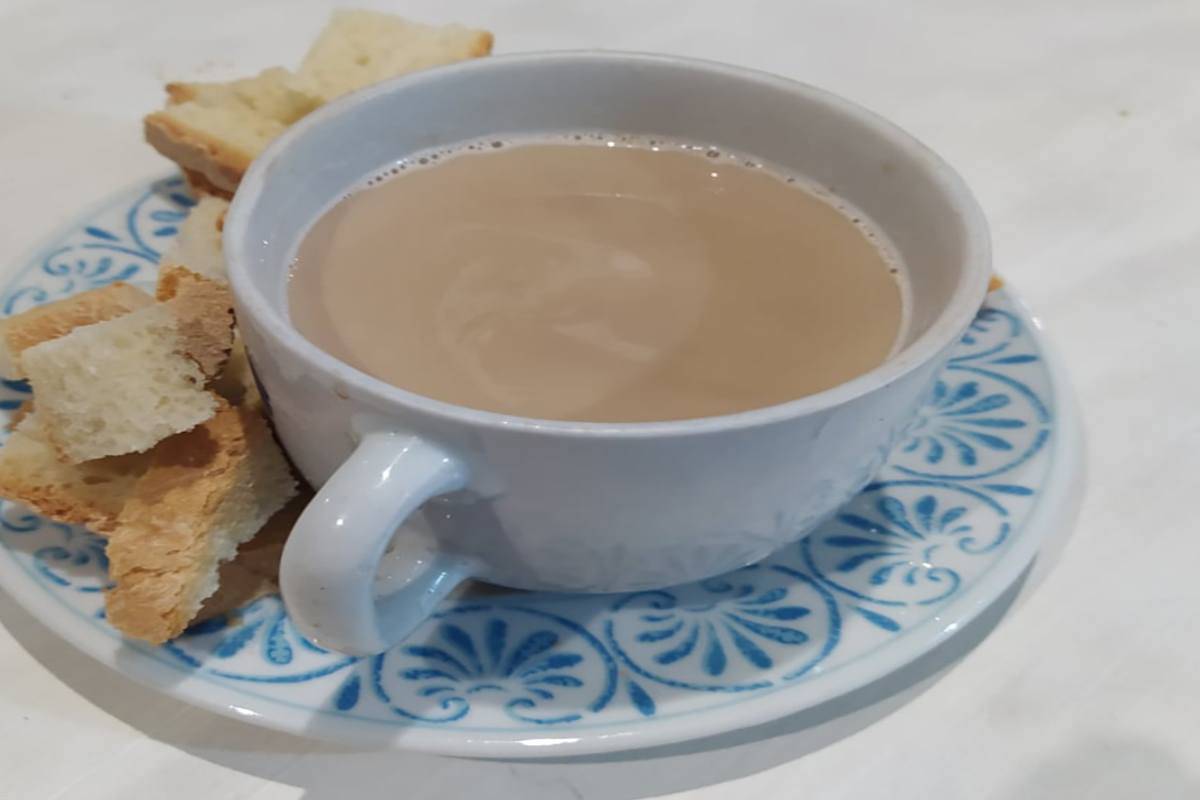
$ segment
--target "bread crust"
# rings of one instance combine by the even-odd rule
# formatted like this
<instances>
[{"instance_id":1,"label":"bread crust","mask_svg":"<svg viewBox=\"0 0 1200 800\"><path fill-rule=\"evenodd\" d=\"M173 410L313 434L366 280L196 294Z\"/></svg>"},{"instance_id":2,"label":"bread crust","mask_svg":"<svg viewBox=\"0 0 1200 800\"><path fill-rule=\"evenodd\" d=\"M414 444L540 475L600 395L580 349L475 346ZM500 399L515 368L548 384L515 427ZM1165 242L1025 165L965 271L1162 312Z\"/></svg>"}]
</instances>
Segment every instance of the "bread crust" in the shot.
<instances>
[{"instance_id":1,"label":"bread crust","mask_svg":"<svg viewBox=\"0 0 1200 800\"><path fill-rule=\"evenodd\" d=\"M152 303L154 299L145 292L125 282L115 282L61 300L35 307L15 316L0 320L0 350L4 351L0 363L0 374L12 378L22 378L26 375L20 361L23 351L42 342L58 338L79 327L115 318Z\"/></svg>"},{"instance_id":2,"label":"bread crust","mask_svg":"<svg viewBox=\"0 0 1200 800\"><path fill-rule=\"evenodd\" d=\"M15 428L0 452L0 496L23 504L46 517L64 523L81 525L101 535L111 534L126 500L140 476L145 472L150 462L148 454L134 454L104 458L73 466L61 462L56 451L40 431L40 424L33 412L27 412Z\"/></svg>"},{"instance_id":3,"label":"bread crust","mask_svg":"<svg viewBox=\"0 0 1200 800\"><path fill-rule=\"evenodd\" d=\"M109 575L116 585L105 594L109 621L122 633L157 644L179 635L196 616L202 604L216 589L220 562L232 558L237 546L248 540L295 495L296 482L263 417L251 409L223 406L213 418L189 432L172 437L155 448L151 463L124 506L108 544Z\"/></svg>"},{"instance_id":4,"label":"bread crust","mask_svg":"<svg viewBox=\"0 0 1200 800\"><path fill-rule=\"evenodd\" d=\"M233 196L233 191L221 189L210 182L206 176L201 172L181 167L180 168L192 194L198 197L211 196L227 200L231 200Z\"/></svg>"},{"instance_id":5,"label":"bread crust","mask_svg":"<svg viewBox=\"0 0 1200 800\"><path fill-rule=\"evenodd\" d=\"M403 54L405 46L441 50L430 58L420 59L409 68L374 76L374 81L443 63L489 55L495 39L490 32L457 25L429 26L412 23L386 13L366 11L335 11L325 29L318 35L296 74L277 66L254 77L223 83L173 82L166 84L167 107L144 117L144 137L152 147L179 165L194 192L230 198L257 152L249 152L216 135L196 128L170 110L187 103L210 107L228 107L231 103L247 109L261 120L285 127L323 103L365 83L361 80L329 83L328 70L362 70L370 54L360 54L355 58L329 59L323 54L344 49L352 35L347 31L354 26L394 26L423 41L408 41L392 50ZM288 101L259 103L245 84L264 80L266 87L284 91Z\"/></svg>"},{"instance_id":6,"label":"bread crust","mask_svg":"<svg viewBox=\"0 0 1200 800\"><path fill-rule=\"evenodd\" d=\"M163 112L154 112L144 118L144 139L160 153L183 168L186 174L192 173L202 180L202 185L214 187L216 193L227 193L231 197L254 156L231 148L225 142L183 125Z\"/></svg>"},{"instance_id":7,"label":"bread crust","mask_svg":"<svg viewBox=\"0 0 1200 800\"><path fill-rule=\"evenodd\" d=\"M164 87L167 95L169 104L176 104L190 101L196 99L198 93L197 88L197 84L193 82L169 82Z\"/></svg>"},{"instance_id":8,"label":"bread crust","mask_svg":"<svg viewBox=\"0 0 1200 800\"><path fill-rule=\"evenodd\" d=\"M181 354L193 360L208 379L216 377L226 364L233 346L233 333L234 319L232 294L227 284L219 283L180 265L173 265L162 269L155 295L172 307L177 319Z\"/></svg>"},{"instance_id":9,"label":"bread crust","mask_svg":"<svg viewBox=\"0 0 1200 800\"><path fill-rule=\"evenodd\" d=\"M232 612L261 597L277 593L279 569L283 548L293 526L312 496L312 491L304 490L273 516L254 538L239 548L236 558L221 565L219 570L217 591L206 599L191 624Z\"/></svg>"},{"instance_id":10,"label":"bread crust","mask_svg":"<svg viewBox=\"0 0 1200 800\"><path fill-rule=\"evenodd\" d=\"M469 53L470 57L475 58L490 55L494 44L494 36L490 31L482 30L476 32L477 36L471 46Z\"/></svg>"}]
</instances>

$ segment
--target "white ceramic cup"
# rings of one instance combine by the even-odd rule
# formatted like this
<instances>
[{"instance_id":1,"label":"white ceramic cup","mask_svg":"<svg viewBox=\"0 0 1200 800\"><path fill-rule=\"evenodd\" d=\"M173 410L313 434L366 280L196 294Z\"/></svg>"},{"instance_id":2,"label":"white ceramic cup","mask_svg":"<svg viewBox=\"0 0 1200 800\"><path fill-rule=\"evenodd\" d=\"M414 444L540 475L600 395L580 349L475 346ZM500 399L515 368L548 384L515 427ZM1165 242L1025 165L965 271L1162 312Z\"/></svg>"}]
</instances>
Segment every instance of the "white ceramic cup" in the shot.
<instances>
[{"instance_id":1,"label":"white ceramic cup","mask_svg":"<svg viewBox=\"0 0 1200 800\"><path fill-rule=\"evenodd\" d=\"M647 589L696 580L746 565L801 537L865 485L882 462L982 301L990 269L988 233L981 211L960 178L932 152L885 120L829 93L790 80L731 66L671 57L595 52L494 56L394 80L325 106L292 128L256 160L241 184L225 223L224 242L240 327L280 438L297 467L319 491L286 543L281 576L284 600L299 631L323 646L353 654L379 653L405 637L455 585L470 577L521 589L598 592ZM421 397L367 375L313 346L290 324L285 294L290 257L305 230L328 205L380 168L416 151L460 141L549 131L633 133L730 148L808 176L859 207L889 236L909 270L912 292L910 335L899 353L875 370L826 391L761 410L687 421L623 424L549 421L500 415Z\"/></svg>"}]
</instances>

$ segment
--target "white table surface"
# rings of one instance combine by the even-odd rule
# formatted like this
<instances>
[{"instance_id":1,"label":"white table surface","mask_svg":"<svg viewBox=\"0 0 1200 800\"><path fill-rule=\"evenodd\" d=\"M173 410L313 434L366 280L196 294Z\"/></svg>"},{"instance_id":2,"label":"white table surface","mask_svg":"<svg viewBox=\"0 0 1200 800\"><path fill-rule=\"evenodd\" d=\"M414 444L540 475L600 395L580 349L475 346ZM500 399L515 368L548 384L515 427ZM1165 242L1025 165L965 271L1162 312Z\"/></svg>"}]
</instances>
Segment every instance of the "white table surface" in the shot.
<instances>
[{"instance_id":1,"label":"white table surface","mask_svg":"<svg viewBox=\"0 0 1200 800\"><path fill-rule=\"evenodd\" d=\"M1200 489L1200 8L1198 2L1004 0L910 4L855 2L655 2L651 0L396 2L389 7L418 19L484 24L497 34L497 52L589 47L659 51L723 60L793 76L843 94L890 117L944 155L971 183L992 223L997 267L1040 313L1075 378L1089 439L1089 489L1077 524L992 631L951 667L852 715L814 727L781 725L699 751L671 750L650 758L546 764L465 761L399 752L354 751L266 732L163 698L82 657L0 594L0 798L278 798L425 797L550 798L733 797L1046 798L1200 798L1200 520L1193 516ZM41 237L80 209L121 187L165 172L169 165L141 141L140 116L160 103L166 78L227 78L279 63L293 65L328 13L322 2L202 2L3 0L0 14L0 266L13 269Z\"/></svg>"}]
</instances>

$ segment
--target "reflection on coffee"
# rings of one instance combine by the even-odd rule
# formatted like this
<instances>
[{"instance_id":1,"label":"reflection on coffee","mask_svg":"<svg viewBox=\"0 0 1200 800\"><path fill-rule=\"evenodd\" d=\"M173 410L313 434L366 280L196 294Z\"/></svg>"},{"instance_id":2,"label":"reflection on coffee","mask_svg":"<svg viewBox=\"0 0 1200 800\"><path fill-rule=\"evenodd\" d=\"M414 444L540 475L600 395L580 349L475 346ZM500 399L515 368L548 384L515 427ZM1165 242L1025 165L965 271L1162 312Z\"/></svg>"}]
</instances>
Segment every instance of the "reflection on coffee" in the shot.
<instances>
[{"instance_id":1,"label":"reflection on coffee","mask_svg":"<svg viewBox=\"0 0 1200 800\"><path fill-rule=\"evenodd\" d=\"M741 155L676 143L583 135L516 142L484 142L415 157L391 168L328 210L309 230L297 250L289 289L290 317L300 333L329 353L397 387L438 400L504 414L557 420L627 422L688 419L762 408L828 389L879 366L901 338L905 316L903 278L898 262L864 218L836 198Z\"/></svg>"}]
</instances>

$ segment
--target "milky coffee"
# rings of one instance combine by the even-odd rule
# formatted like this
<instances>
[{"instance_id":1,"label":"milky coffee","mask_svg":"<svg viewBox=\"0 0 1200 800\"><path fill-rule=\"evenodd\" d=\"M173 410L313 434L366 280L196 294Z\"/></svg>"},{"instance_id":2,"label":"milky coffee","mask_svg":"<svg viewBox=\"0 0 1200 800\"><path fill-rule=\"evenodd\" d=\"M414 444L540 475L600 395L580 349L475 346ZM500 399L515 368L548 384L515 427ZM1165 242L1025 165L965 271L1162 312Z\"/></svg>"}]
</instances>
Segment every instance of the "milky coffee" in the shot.
<instances>
[{"instance_id":1,"label":"milky coffee","mask_svg":"<svg viewBox=\"0 0 1200 800\"><path fill-rule=\"evenodd\" d=\"M772 406L835 386L879 366L903 335L904 276L882 237L852 208L803 179L726 151L658 140L582 135L524 141L482 142L410 158L385 170L329 209L308 231L296 253L289 289L290 319L306 338L343 361L409 392L472 408L531 418L604 422L676 421Z\"/></svg>"}]
</instances>

